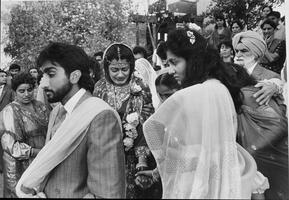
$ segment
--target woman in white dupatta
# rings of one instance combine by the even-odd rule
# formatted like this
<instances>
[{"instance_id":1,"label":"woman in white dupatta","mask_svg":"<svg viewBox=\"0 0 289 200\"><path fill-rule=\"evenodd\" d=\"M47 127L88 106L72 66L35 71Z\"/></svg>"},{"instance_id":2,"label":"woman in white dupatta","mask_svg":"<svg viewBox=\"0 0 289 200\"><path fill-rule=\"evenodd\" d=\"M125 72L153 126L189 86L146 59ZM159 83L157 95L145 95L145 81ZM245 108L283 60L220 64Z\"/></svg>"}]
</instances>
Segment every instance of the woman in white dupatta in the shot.
<instances>
[{"instance_id":1,"label":"woman in white dupatta","mask_svg":"<svg viewBox=\"0 0 289 200\"><path fill-rule=\"evenodd\" d=\"M239 199L251 199L251 194L256 192L261 194L269 187L267 178L257 171L254 159L241 146L236 143L237 120L235 107L241 106L240 87L229 75L221 63L217 52L208 48L203 37L195 31L177 30L169 33L167 43L168 47L167 54L171 70L175 77L185 89L180 90L166 100L150 118L144 123L144 133L147 143L157 162L157 167L161 177L163 189L163 198L190 198Z\"/></svg>"},{"instance_id":2,"label":"woman in white dupatta","mask_svg":"<svg viewBox=\"0 0 289 200\"><path fill-rule=\"evenodd\" d=\"M157 74L149 62L144 58L140 58L135 61L135 70L140 73L141 76L145 84L146 84L149 86L151 94L152 94L152 100L153 106L156 110L160 103L159 97L157 95L155 83L155 80L157 76Z\"/></svg>"}]
</instances>

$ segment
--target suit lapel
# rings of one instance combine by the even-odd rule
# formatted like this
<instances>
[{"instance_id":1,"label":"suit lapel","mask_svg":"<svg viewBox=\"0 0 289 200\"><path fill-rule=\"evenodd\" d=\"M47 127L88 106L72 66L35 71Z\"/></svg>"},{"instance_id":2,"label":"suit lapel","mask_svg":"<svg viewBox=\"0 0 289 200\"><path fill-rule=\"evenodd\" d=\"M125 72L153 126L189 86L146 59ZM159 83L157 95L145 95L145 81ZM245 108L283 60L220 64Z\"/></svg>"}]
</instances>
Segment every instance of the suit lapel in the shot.
<instances>
[{"instance_id":1,"label":"suit lapel","mask_svg":"<svg viewBox=\"0 0 289 200\"><path fill-rule=\"evenodd\" d=\"M46 139L46 143L49 142L49 141L54 133L53 132L54 130L53 129L55 125L55 121L59 110L61 106L60 102L59 105L58 105L54 108L50 114L50 118L49 120L47 134ZM92 96L89 92L86 91L85 93L80 99L77 103L75 107L74 108L74 109L78 106L86 99Z\"/></svg>"},{"instance_id":2,"label":"suit lapel","mask_svg":"<svg viewBox=\"0 0 289 200\"><path fill-rule=\"evenodd\" d=\"M257 64L252 73L252 75L255 79L259 80L262 79L263 75L263 71L262 67L258 64Z\"/></svg>"},{"instance_id":3,"label":"suit lapel","mask_svg":"<svg viewBox=\"0 0 289 200\"><path fill-rule=\"evenodd\" d=\"M92 96L87 90L77 103L75 107L74 108L74 109L80 105L83 101Z\"/></svg>"}]
</instances>

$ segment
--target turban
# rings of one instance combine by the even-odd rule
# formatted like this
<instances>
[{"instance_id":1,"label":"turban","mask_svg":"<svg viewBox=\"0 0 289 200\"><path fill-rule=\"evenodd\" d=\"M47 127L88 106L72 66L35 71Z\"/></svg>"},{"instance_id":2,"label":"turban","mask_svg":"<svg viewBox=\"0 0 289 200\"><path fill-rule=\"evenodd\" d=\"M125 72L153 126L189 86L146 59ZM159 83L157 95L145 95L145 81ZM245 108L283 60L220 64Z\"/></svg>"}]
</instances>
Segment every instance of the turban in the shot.
<instances>
[{"instance_id":1,"label":"turban","mask_svg":"<svg viewBox=\"0 0 289 200\"><path fill-rule=\"evenodd\" d=\"M264 40L260 34L256 32L252 31L248 31L244 32L241 32L235 35L232 39L232 44L234 49L236 49L237 44L240 43L241 43L249 49L250 49L256 58L260 58L264 56L265 51L267 47L267 46Z\"/></svg>"}]
</instances>

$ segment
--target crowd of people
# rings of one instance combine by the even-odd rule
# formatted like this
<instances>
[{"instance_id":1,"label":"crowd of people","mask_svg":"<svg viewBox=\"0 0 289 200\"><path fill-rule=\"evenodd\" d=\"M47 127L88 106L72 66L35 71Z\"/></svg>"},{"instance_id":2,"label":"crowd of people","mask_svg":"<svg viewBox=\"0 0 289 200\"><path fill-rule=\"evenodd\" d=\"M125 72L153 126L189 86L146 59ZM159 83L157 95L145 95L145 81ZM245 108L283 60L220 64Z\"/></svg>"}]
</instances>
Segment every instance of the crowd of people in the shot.
<instances>
[{"instance_id":1,"label":"crowd of people","mask_svg":"<svg viewBox=\"0 0 289 200\"><path fill-rule=\"evenodd\" d=\"M12 64L7 72L0 69L0 115L1 157L0 168L4 178L4 198L99 198L156 199L160 198L229 199L288 199L288 142L286 57L284 25L279 22L280 14L266 5L262 10L262 18L255 30L245 30L244 21L236 20L229 24L221 14L215 17L216 23L213 30L208 35L208 29L196 30L189 26L180 27L169 32L166 41L159 41L150 61L146 49L140 46L131 47L121 42L111 44L103 51L99 51L91 57L80 47L66 43L52 42L38 54L36 65L23 72L19 64Z\"/></svg>"}]
</instances>

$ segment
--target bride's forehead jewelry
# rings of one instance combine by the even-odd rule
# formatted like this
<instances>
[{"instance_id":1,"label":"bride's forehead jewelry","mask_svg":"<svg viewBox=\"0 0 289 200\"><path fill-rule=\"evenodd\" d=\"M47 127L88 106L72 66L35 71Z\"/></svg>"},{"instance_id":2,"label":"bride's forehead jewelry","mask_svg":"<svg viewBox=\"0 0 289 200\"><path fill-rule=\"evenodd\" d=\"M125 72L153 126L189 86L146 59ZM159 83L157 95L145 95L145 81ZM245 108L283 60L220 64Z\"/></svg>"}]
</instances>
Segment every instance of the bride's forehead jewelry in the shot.
<instances>
[{"instance_id":1,"label":"bride's forehead jewelry","mask_svg":"<svg viewBox=\"0 0 289 200\"><path fill-rule=\"evenodd\" d=\"M121 59L117 60L113 59L115 60L109 61L107 62L111 65L117 65L123 67L129 66L128 65L129 63L128 62L124 60L119 60Z\"/></svg>"},{"instance_id":2,"label":"bride's forehead jewelry","mask_svg":"<svg viewBox=\"0 0 289 200\"><path fill-rule=\"evenodd\" d=\"M121 48L117 47L117 52L118 58L120 61L121 58L120 49Z\"/></svg>"}]
</instances>

